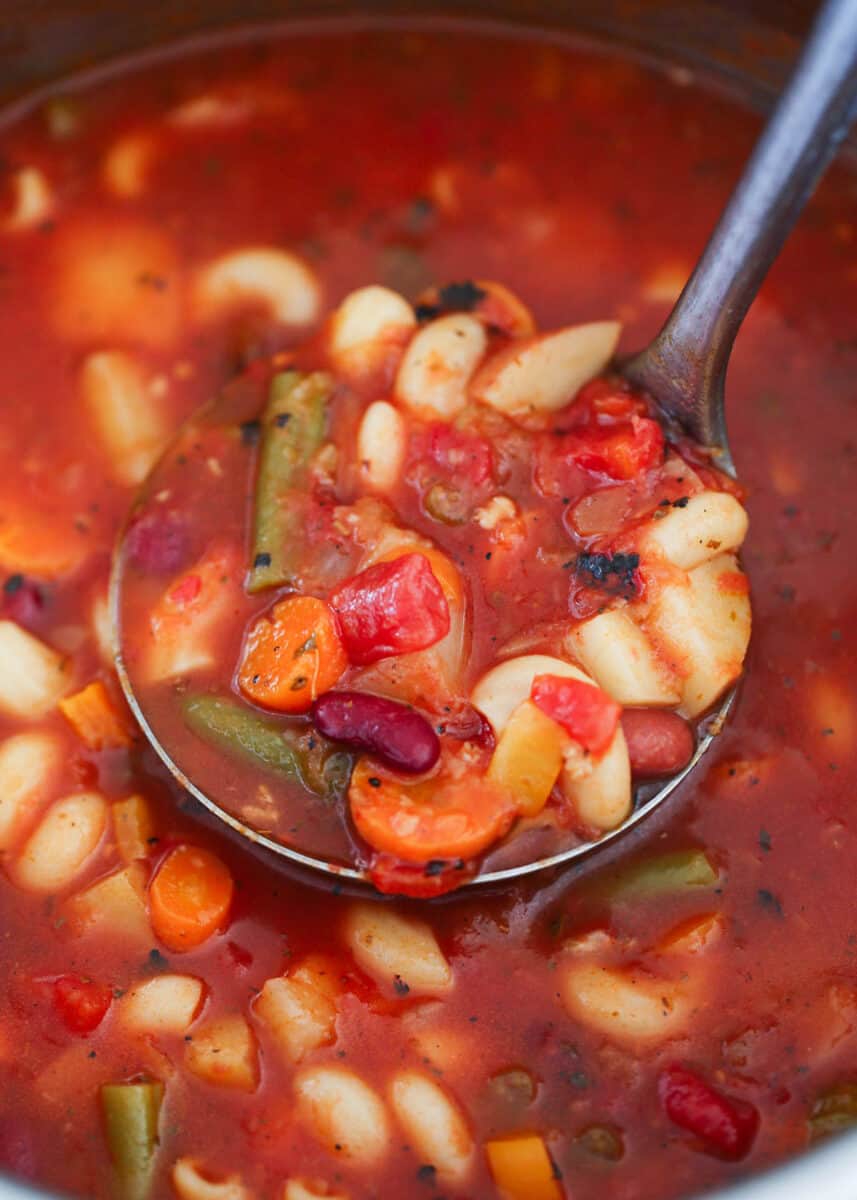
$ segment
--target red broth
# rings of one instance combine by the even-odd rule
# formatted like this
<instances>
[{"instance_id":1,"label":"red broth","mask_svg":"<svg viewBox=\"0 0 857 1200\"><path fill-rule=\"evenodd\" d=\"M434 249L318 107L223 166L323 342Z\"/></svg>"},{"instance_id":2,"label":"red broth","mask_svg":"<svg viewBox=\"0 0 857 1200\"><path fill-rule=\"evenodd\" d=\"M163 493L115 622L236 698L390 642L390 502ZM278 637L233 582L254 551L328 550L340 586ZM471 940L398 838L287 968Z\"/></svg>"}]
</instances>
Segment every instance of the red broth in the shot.
<instances>
[{"instance_id":1,"label":"red broth","mask_svg":"<svg viewBox=\"0 0 857 1200\"><path fill-rule=\"evenodd\" d=\"M391 910L427 924L439 948L427 956L445 983L426 984L418 961L386 975L355 942L356 899L315 879L298 879L233 843L178 792L140 740L93 750L62 712L2 719L2 736L41 732L57 759L3 853L0 1035L0 1163L45 1186L98 1197L120 1194L107 1145L100 1086L147 1080L165 1083L151 1195L193 1194L174 1164L192 1158L214 1178L237 1175L251 1196L281 1196L286 1180L322 1181L337 1196L497 1195L498 1138L536 1134L553 1163L544 1195L651 1199L684 1196L802 1150L813 1135L855 1115L857 986L850 891L857 860L850 790L857 722L849 633L857 601L851 554L857 519L847 502L856 455L853 182L843 170L829 178L772 274L741 335L730 377L730 431L753 522L744 557L753 586L755 634L736 715L692 783L602 868L430 905L398 904ZM498 277L530 301L543 328L610 314L625 320L624 347L639 346L658 326L730 188L757 130L757 119L706 89L634 64L552 45L451 30L436 33L384 31L276 39L155 63L36 109L3 132L4 218L15 212L14 171L38 166L50 187L32 227L0 234L0 326L5 330L0 488L4 615L59 651L70 695L101 679L118 707L110 655L97 637L113 539L132 496L81 400L81 366L93 351L130 354L166 435L252 356L283 348L290 336L253 311L200 325L185 308L194 271L216 255L246 244L289 245L319 272L329 305L368 280L414 295L435 279ZM211 852L227 866L235 891L220 920L221 876L206 892L217 929L192 949L163 926L164 896L144 884L183 843ZM238 122L202 133L170 128L144 163L142 190L117 197L104 182L104 159L121 136L158 129L177 104L225 88ZM265 982L303 969L315 1000L332 977L333 1033L295 1065L258 1003ZM441 1162L403 1117L401 1072L417 1072L453 1102L473 1147L458 1165ZM68 881L34 870L34 833L63 796L96 794L87 811L95 844ZM374 1092L382 1134L324 1129L300 1096L325 1067L350 1072ZM172 974L203 982L205 1003L180 1032L135 1026L129 998L140 984ZM124 868L131 859L130 901L87 907L78 894ZM242 1032L243 1072L217 1082L205 1047L234 1049L219 1020ZM137 264L117 275L102 255L120 244ZM248 117L240 98L248 90L265 101ZM375 1136L381 1146L370 1163L361 1151ZM148 807L112 807L138 794ZM123 818L149 812L131 831Z\"/></svg>"}]
</instances>

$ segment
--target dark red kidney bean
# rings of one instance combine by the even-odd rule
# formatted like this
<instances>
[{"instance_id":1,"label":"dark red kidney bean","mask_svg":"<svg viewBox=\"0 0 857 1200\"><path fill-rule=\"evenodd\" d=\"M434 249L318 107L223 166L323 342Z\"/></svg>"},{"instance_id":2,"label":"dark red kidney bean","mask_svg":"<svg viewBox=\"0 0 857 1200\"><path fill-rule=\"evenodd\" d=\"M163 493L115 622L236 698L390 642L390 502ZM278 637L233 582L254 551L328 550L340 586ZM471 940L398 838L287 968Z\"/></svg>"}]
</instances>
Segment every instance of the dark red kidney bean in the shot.
<instances>
[{"instance_id":1,"label":"dark red kidney bean","mask_svg":"<svg viewBox=\"0 0 857 1200\"><path fill-rule=\"evenodd\" d=\"M693 731L687 722L674 712L654 709L624 709L621 719L622 728L627 742L632 774L637 777L644 778L675 774L689 762L694 752L695 742Z\"/></svg>"},{"instance_id":2,"label":"dark red kidney bean","mask_svg":"<svg viewBox=\"0 0 857 1200\"><path fill-rule=\"evenodd\" d=\"M184 518L173 510L149 511L132 522L126 536L126 552L132 564L139 569L155 573L171 573L177 570L188 560L190 548L189 534Z\"/></svg>"},{"instance_id":3,"label":"dark red kidney bean","mask_svg":"<svg viewBox=\"0 0 857 1200\"><path fill-rule=\"evenodd\" d=\"M747 1154L755 1138L759 1125L759 1114L753 1105L746 1101L724 1095L710 1086L705 1080L692 1071L677 1063L662 1070L658 1078L658 1093L664 1111L672 1122L700 1139L707 1151L728 1160L737 1161Z\"/></svg>"},{"instance_id":4,"label":"dark red kidney bean","mask_svg":"<svg viewBox=\"0 0 857 1200\"><path fill-rule=\"evenodd\" d=\"M316 700L312 710L313 721L319 732L330 739L369 753L396 770L415 774L427 771L436 763L440 752L440 743L437 735L427 720L416 711L397 701L367 693L343 691L328 692Z\"/></svg>"}]
</instances>

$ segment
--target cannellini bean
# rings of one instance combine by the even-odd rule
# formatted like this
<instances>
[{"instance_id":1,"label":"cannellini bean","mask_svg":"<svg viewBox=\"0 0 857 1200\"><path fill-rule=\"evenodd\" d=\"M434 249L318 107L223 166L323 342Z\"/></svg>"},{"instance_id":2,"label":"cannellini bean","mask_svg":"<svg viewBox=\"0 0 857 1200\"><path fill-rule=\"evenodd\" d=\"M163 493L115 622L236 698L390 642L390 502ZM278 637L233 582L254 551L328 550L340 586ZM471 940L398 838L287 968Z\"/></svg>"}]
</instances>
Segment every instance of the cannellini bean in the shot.
<instances>
[{"instance_id":1,"label":"cannellini bean","mask_svg":"<svg viewBox=\"0 0 857 1200\"><path fill-rule=\"evenodd\" d=\"M124 135L111 145L102 163L102 178L107 189L119 198L126 199L137 197L146 190L150 168L158 152L158 139L152 131L138 130Z\"/></svg>"},{"instance_id":2,"label":"cannellini bean","mask_svg":"<svg viewBox=\"0 0 857 1200\"><path fill-rule=\"evenodd\" d=\"M79 935L86 933L96 936L118 937L129 952L136 954L150 945L153 937L145 902L146 868L138 862L109 875L82 891L70 897L64 905L64 913L70 926Z\"/></svg>"},{"instance_id":3,"label":"cannellini bean","mask_svg":"<svg viewBox=\"0 0 857 1200\"><path fill-rule=\"evenodd\" d=\"M625 970L603 967L584 960L573 960L565 969L561 984L563 1001L571 1017L607 1037L631 1045L644 1045L680 1036L685 1030L693 1012L693 1005L687 991L687 986Z\"/></svg>"},{"instance_id":4,"label":"cannellini bean","mask_svg":"<svg viewBox=\"0 0 857 1200\"><path fill-rule=\"evenodd\" d=\"M388 492L399 479L406 451L406 431L404 419L398 409L386 401L379 400L370 404L364 413L357 435L357 453L361 482L371 491Z\"/></svg>"},{"instance_id":5,"label":"cannellini bean","mask_svg":"<svg viewBox=\"0 0 857 1200\"><path fill-rule=\"evenodd\" d=\"M54 733L33 730L15 735L4 740L0 746L0 852L9 851L26 832L47 799L58 774L62 759L62 742Z\"/></svg>"},{"instance_id":6,"label":"cannellini bean","mask_svg":"<svg viewBox=\"0 0 857 1200\"><path fill-rule=\"evenodd\" d=\"M411 411L423 417L451 420L467 403L467 386L487 347L487 337L482 323L468 314L453 314L431 321L415 335L404 354L395 382L395 394Z\"/></svg>"},{"instance_id":7,"label":"cannellini bean","mask_svg":"<svg viewBox=\"0 0 857 1200\"><path fill-rule=\"evenodd\" d=\"M340 1191L331 1191L326 1184L317 1181L311 1182L301 1179L287 1180L282 1195L282 1200L349 1200L348 1194Z\"/></svg>"},{"instance_id":8,"label":"cannellini bean","mask_svg":"<svg viewBox=\"0 0 857 1200\"><path fill-rule=\"evenodd\" d=\"M453 976L451 968L442 952L430 927L422 921L403 916L383 903L354 903L346 917L344 931L346 941L359 966L378 981L392 987L397 980L405 981L413 995L446 993L453 987Z\"/></svg>"},{"instance_id":9,"label":"cannellini bean","mask_svg":"<svg viewBox=\"0 0 857 1200\"><path fill-rule=\"evenodd\" d=\"M684 507L672 507L658 520L652 521L640 539L640 550L645 555L661 555L675 566L688 571L721 554L739 548L747 534L748 520L746 511L733 495L723 492L705 491L688 498Z\"/></svg>"},{"instance_id":10,"label":"cannellini bean","mask_svg":"<svg viewBox=\"0 0 857 1200\"><path fill-rule=\"evenodd\" d=\"M53 709L59 700L69 689L72 679L71 664L66 658L12 621L4 620L0 622L0 711L12 716L34 719L43 716Z\"/></svg>"},{"instance_id":11,"label":"cannellini bean","mask_svg":"<svg viewBox=\"0 0 857 1200\"><path fill-rule=\"evenodd\" d=\"M166 442L169 431L147 386L143 372L133 357L123 351L102 351L87 356L81 368L80 385L83 404L96 435L104 450L109 471L121 484L132 485L140 483L147 474Z\"/></svg>"},{"instance_id":12,"label":"cannellini bean","mask_svg":"<svg viewBox=\"0 0 857 1200\"><path fill-rule=\"evenodd\" d=\"M218 1177L212 1176L198 1159L187 1156L176 1161L171 1172L171 1179L174 1188L181 1200L252 1200L252 1195L244 1185L239 1175L233 1174Z\"/></svg>"},{"instance_id":13,"label":"cannellini bean","mask_svg":"<svg viewBox=\"0 0 857 1200\"><path fill-rule=\"evenodd\" d=\"M110 611L109 597L106 591L100 591L92 601L90 623L93 637L102 661L106 665L113 666L115 659L115 654L113 638L113 629Z\"/></svg>"},{"instance_id":14,"label":"cannellini bean","mask_svg":"<svg viewBox=\"0 0 857 1200\"><path fill-rule=\"evenodd\" d=\"M751 632L751 612L746 580L734 554L724 554L697 567L682 580L666 584L655 601L646 622L646 628L664 657L670 658L683 677L681 713L692 718L705 711L740 675Z\"/></svg>"},{"instance_id":15,"label":"cannellini bean","mask_svg":"<svg viewBox=\"0 0 857 1200\"><path fill-rule=\"evenodd\" d=\"M254 1035L244 1017L238 1014L230 1014L210 1021L195 1031L185 1050L185 1066L195 1075L215 1085L248 1092L254 1091L258 1083L258 1054Z\"/></svg>"},{"instance_id":16,"label":"cannellini bean","mask_svg":"<svg viewBox=\"0 0 857 1200\"><path fill-rule=\"evenodd\" d=\"M194 310L198 320L205 323L218 319L236 307L253 302L264 306L274 320L287 325L309 325L317 319L321 305L321 288L315 273L296 256L286 251L267 247L249 247L223 255L207 265L199 272L194 289Z\"/></svg>"},{"instance_id":17,"label":"cannellini bean","mask_svg":"<svg viewBox=\"0 0 857 1200\"><path fill-rule=\"evenodd\" d=\"M332 317L329 333L329 350L336 366L347 373L362 374L383 365L391 348L401 348L409 335L417 325L413 307L398 293L382 286L372 285L357 290L346 297Z\"/></svg>"},{"instance_id":18,"label":"cannellini bean","mask_svg":"<svg viewBox=\"0 0 857 1200\"><path fill-rule=\"evenodd\" d=\"M169 1034L184 1034L193 1021L202 1003L205 988L201 981L191 976L175 974L164 974L133 987L121 1000L119 1011L123 1026L128 1030L140 1033Z\"/></svg>"},{"instance_id":19,"label":"cannellini bean","mask_svg":"<svg viewBox=\"0 0 857 1200\"><path fill-rule=\"evenodd\" d=\"M280 977L270 979L265 983L253 1006L254 1013L266 1026L286 1060L297 1063L320 1046L331 1044L335 1038L336 1007L330 996L307 981L297 978Z\"/></svg>"},{"instance_id":20,"label":"cannellini bean","mask_svg":"<svg viewBox=\"0 0 857 1200\"><path fill-rule=\"evenodd\" d=\"M53 893L66 889L83 868L98 846L106 827L108 808L104 797L94 791L72 794L57 801L50 807L24 845L11 866L10 873L14 882L23 889L34 892Z\"/></svg>"},{"instance_id":21,"label":"cannellini bean","mask_svg":"<svg viewBox=\"0 0 857 1200\"><path fill-rule=\"evenodd\" d=\"M15 171L11 177L12 193L12 202L10 211L0 223L0 232L18 233L35 228L50 217L55 203L52 189L43 172L37 167L24 167Z\"/></svg>"},{"instance_id":22,"label":"cannellini bean","mask_svg":"<svg viewBox=\"0 0 857 1200\"><path fill-rule=\"evenodd\" d=\"M490 358L473 381L471 391L474 398L510 415L525 415L529 413L554 411L568 404L584 384L603 372L613 355L621 332L620 323L613 321L600 321L568 328L511 345Z\"/></svg>"},{"instance_id":23,"label":"cannellini bean","mask_svg":"<svg viewBox=\"0 0 857 1200\"><path fill-rule=\"evenodd\" d=\"M435 1166L439 1179L454 1185L461 1185L472 1169L474 1157L474 1145L467 1123L460 1109L437 1083L419 1071L399 1071L392 1081L389 1090L391 1106L414 1148L422 1160Z\"/></svg>"},{"instance_id":24,"label":"cannellini bean","mask_svg":"<svg viewBox=\"0 0 857 1200\"><path fill-rule=\"evenodd\" d=\"M471 694L471 702L490 722L497 737L501 735L513 712L530 697L533 682L536 676L546 674L574 678L583 682L592 683L591 679L577 667L556 657L539 654L520 656L504 661L492 668L478 681Z\"/></svg>"},{"instance_id":25,"label":"cannellini bean","mask_svg":"<svg viewBox=\"0 0 857 1200\"><path fill-rule=\"evenodd\" d=\"M620 704L630 706L673 706L679 703L681 693L679 679L666 663L662 662L644 633L623 609L609 610L575 626L568 635L567 647L602 689Z\"/></svg>"},{"instance_id":26,"label":"cannellini bean","mask_svg":"<svg viewBox=\"0 0 857 1200\"><path fill-rule=\"evenodd\" d=\"M374 1090L353 1072L338 1066L320 1066L303 1070L296 1078L294 1086L299 1112L316 1137L333 1151L350 1159L354 1166L372 1167L384 1156L390 1141L389 1121L384 1103Z\"/></svg>"},{"instance_id":27,"label":"cannellini bean","mask_svg":"<svg viewBox=\"0 0 857 1200\"><path fill-rule=\"evenodd\" d=\"M606 753L599 760L591 760L591 769L581 774L576 760L567 763L561 778L564 792L572 799L578 816L586 827L600 833L616 828L626 819L630 812L632 801L630 760L624 735L620 724Z\"/></svg>"}]
</instances>

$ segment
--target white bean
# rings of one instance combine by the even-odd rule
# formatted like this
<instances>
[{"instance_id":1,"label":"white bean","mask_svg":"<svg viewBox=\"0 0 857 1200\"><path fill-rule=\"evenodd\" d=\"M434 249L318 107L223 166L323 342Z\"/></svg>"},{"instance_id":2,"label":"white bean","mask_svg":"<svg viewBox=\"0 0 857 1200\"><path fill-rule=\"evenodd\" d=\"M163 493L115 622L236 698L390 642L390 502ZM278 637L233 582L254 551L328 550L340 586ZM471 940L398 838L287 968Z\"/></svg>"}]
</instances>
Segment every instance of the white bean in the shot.
<instances>
[{"instance_id":1,"label":"white bean","mask_svg":"<svg viewBox=\"0 0 857 1200\"><path fill-rule=\"evenodd\" d=\"M264 306L272 318L285 325L309 325L317 319L321 304L321 288L315 273L296 256L286 251L267 247L249 247L222 255L200 270L194 289L194 305L197 318L204 323L217 319L233 308L254 302Z\"/></svg>"},{"instance_id":2,"label":"white bean","mask_svg":"<svg viewBox=\"0 0 857 1200\"><path fill-rule=\"evenodd\" d=\"M399 1072L393 1079L390 1086L390 1097L392 1108L421 1159L434 1166L440 1179L454 1185L461 1185L472 1170L474 1157L473 1140L466 1121L460 1109L436 1082L420 1072L409 1070Z\"/></svg>"},{"instance_id":3,"label":"white bean","mask_svg":"<svg viewBox=\"0 0 857 1200\"><path fill-rule=\"evenodd\" d=\"M584 384L603 372L613 355L621 332L620 323L613 321L600 321L568 328L513 344L489 359L473 381L471 390L475 399L514 416L557 410L567 405Z\"/></svg>"},{"instance_id":4,"label":"white bean","mask_svg":"<svg viewBox=\"0 0 857 1200\"><path fill-rule=\"evenodd\" d=\"M467 314L453 314L431 321L414 336L405 353L398 371L395 387L396 396L414 413L426 418L452 419L467 404L467 386L486 349L487 338L482 322Z\"/></svg>"},{"instance_id":5,"label":"white bean","mask_svg":"<svg viewBox=\"0 0 857 1200\"><path fill-rule=\"evenodd\" d=\"M329 345L331 356L339 369L358 375L382 365L390 349L398 345L402 347L406 338L417 325L413 307L399 294L385 287L372 285L357 290L346 297L332 317L329 334Z\"/></svg>"},{"instance_id":6,"label":"white bean","mask_svg":"<svg viewBox=\"0 0 857 1200\"><path fill-rule=\"evenodd\" d=\"M431 929L425 922L401 915L385 904L365 902L353 904L345 919L345 938L358 965L377 980L388 985L392 991L397 979L407 984L412 994L444 994L453 987L453 975L449 963L443 954Z\"/></svg>"},{"instance_id":7,"label":"white bean","mask_svg":"<svg viewBox=\"0 0 857 1200\"><path fill-rule=\"evenodd\" d=\"M266 1026L286 1060L297 1063L315 1049L333 1042L335 1037L336 1007L331 998L305 980L286 977L271 978L265 983L253 1005L253 1012Z\"/></svg>"},{"instance_id":8,"label":"white bean","mask_svg":"<svg viewBox=\"0 0 857 1200\"><path fill-rule=\"evenodd\" d=\"M119 483L133 486L143 480L164 446L169 432L138 363L131 355L121 351L101 351L87 356L81 368L80 386L83 403L90 422L105 453L109 472Z\"/></svg>"},{"instance_id":9,"label":"white bean","mask_svg":"<svg viewBox=\"0 0 857 1200\"><path fill-rule=\"evenodd\" d=\"M604 967L582 960L570 962L564 971L561 985L564 1004L571 1018L609 1038L630 1045L646 1045L680 1036L685 1030L693 1012L693 1005L685 984L681 986L669 980L646 976L639 972Z\"/></svg>"},{"instance_id":10,"label":"white bean","mask_svg":"<svg viewBox=\"0 0 857 1200\"><path fill-rule=\"evenodd\" d=\"M379 400L370 404L364 414L358 431L357 450L361 481L371 491L388 492L399 479L406 451L406 431L404 419L398 409L386 401Z\"/></svg>"},{"instance_id":11,"label":"white bean","mask_svg":"<svg viewBox=\"0 0 857 1200\"><path fill-rule=\"evenodd\" d=\"M169 1034L184 1034L193 1021L201 1005L204 993L204 987L201 981L191 976L166 973L131 988L121 1000L119 1011L120 1020L126 1029L138 1033Z\"/></svg>"},{"instance_id":12,"label":"white bean","mask_svg":"<svg viewBox=\"0 0 857 1200\"><path fill-rule=\"evenodd\" d=\"M37 167L24 167L15 171L11 178L13 193L13 200L11 210L0 225L0 231L14 233L26 231L34 228L49 218L54 206L54 194L43 172Z\"/></svg>"},{"instance_id":13,"label":"white bean","mask_svg":"<svg viewBox=\"0 0 857 1200\"><path fill-rule=\"evenodd\" d=\"M188 1155L177 1160L172 1169L171 1176L173 1186L181 1200L252 1200L252 1195L244 1185L239 1175L233 1174L214 1179L199 1160Z\"/></svg>"},{"instance_id":14,"label":"white bean","mask_svg":"<svg viewBox=\"0 0 857 1200\"><path fill-rule=\"evenodd\" d=\"M58 701L69 689L72 679L71 664L66 658L14 622L3 619L0 623L0 711L12 716L34 719L44 716L55 707Z\"/></svg>"},{"instance_id":15,"label":"white bean","mask_svg":"<svg viewBox=\"0 0 857 1200\"><path fill-rule=\"evenodd\" d=\"M100 842L107 823L108 807L103 796L96 792L75 793L57 801L50 807L24 845L11 866L10 873L14 882L23 889L34 892L55 893L66 889L84 867Z\"/></svg>"},{"instance_id":16,"label":"white bean","mask_svg":"<svg viewBox=\"0 0 857 1200\"><path fill-rule=\"evenodd\" d=\"M736 498L727 493L708 490L690 497L684 507L672 507L658 520L652 521L640 539L640 550L645 555L661 555L675 566L688 571L721 554L739 548L746 536L748 519L746 511Z\"/></svg>"},{"instance_id":17,"label":"white bean","mask_svg":"<svg viewBox=\"0 0 857 1200\"><path fill-rule=\"evenodd\" d=\"M45 731L33 730L9 737L0 744L0 852L9 850L26 832L47 799L60 768L62 757L62 742L56 735Z\"/></svg>"},{"instance_id":18,"label":"white bean","mask_svg":"<svg viewBox=\"0 0 857 1200\"><path fill-rule=\"evenodd\" d=\"M602 689L623 706L674 706L680 702L680 688L677 676L658 656L648 638L624 610L616 609L599 614L575 626L568 635L567 643L573 654Z\"/></svg>"},{"instance_id":19,"label":"white bean","mask_svg":"<svg viewBox=\"0 0 857 1200\"><path fill-rule=\"evenodd\" d=\"M339 1066L321 1066L303 1070L296 1078L294 1086L299 1112L316 1137L331 1150L349 1159L355 1166L372 1167L382 1159L390 1143L389 1121L384 1103L372 1088L351 1071Z\"/></svg>"},{"instance_id":20,"label":"white bean","mask_svg":"<svg viewBox=\"0 0 857 1200\"><path fill-rule=\"evenodd\" d=\"M632 800L630 760L622 727L619 725L606 752L598 760L589 760L590 769L580 774L574 764L566 767L561 776L563 791L572 799L577 815L586 827L600 833L613 829L622 823L630 813Z\"/></svg>"}]
</instances>

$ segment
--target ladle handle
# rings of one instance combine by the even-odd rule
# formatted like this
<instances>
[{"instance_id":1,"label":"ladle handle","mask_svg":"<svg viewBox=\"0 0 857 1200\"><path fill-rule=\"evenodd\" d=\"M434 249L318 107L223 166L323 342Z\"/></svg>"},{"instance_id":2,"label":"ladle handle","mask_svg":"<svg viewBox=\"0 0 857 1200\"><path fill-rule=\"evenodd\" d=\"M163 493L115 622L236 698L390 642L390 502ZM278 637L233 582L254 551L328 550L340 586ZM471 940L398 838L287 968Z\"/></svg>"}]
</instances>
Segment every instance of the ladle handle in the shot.
<instances>
[{"instance_id":1,"label":"ladle handle","mask_svg":"<svg viewBox=\"0 0 857 1200\"><path fill-rule=\"evenodd\" d=\"M679 418L697 440L712 446L726 446L722 407L723 381L732 344L743 319L771 265L822 174L845 137L857 112L857 0L828 0L821 9L797 65L755 150L695 269L661 332L650 347L629 364L625 374L651 391L671 414Z\"/></svg>"}]
</instances>

